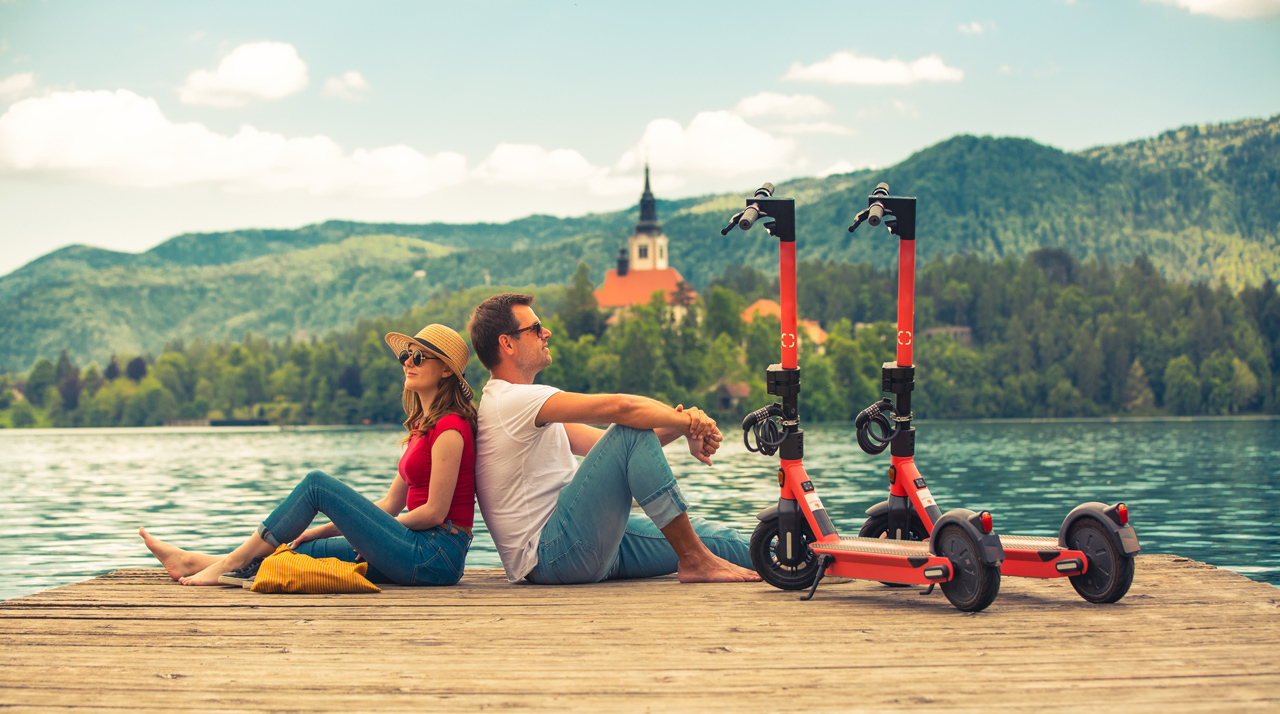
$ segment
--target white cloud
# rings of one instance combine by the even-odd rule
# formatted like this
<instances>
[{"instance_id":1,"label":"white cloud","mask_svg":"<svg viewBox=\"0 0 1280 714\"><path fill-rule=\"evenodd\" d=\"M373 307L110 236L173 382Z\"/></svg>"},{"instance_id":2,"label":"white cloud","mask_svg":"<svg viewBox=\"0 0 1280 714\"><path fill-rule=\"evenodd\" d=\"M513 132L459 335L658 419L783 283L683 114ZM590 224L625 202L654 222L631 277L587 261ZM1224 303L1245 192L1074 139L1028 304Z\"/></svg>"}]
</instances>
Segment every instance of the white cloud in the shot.
<instances>
[{"instance_id":1,"label":"white cloud","mask_svg":"<svg viewBox=\"0 0 1280 714\"><path fill-rule=\"evenodd\" d=\"M403 145L347 152L327 136L289 138L244 125L234 136L221 135L198 123L176 124L164 117L155 101L125 90L60 92L15 103L0 119L0 172L36 173L112 185L154 187L208 183L243 192L301 190L316 194L351 194L390 197L413 197L462 182L466 177L466 158L459 154L443 151L432 158Z\"/></svg>"},{"instance_id":2,"label":"white cloud","mask_svg":"<svg viewBox=\"0 0 1280 714\"><path fill-rule=\"evenodd\" d=\"M672 119L655 119L648 124L638 144L624 154L614 166L614 170L623 173L637 170L647 158L667 172L703 174L724 177L766 169L786 168L791 162L796 146L794 139L776 137L747 123L742 117L727 111L708 111L697 114L686 127Z\"/></svg>"},{"instance_id":3,"label":"white cloud","mask_svg":"<svg viewBox=\"0 0 1280 714\"><path fill-rule=\"evenodd\" d=\"M34 73L21 73L12 75L0 81L0 98L11 97L15 97L34 86Z\"/></svg>"},{"instance_id":4,"label":"white cloud","mask_svg":"<svg viewBox=\"0 0 1280 714\"><path fill-rule=\"evenodd\" d=\"M848 173L865 169L872 169L876 168L874 164L868 163L864 163L856 165L846 160L841 160L814 175L821 178L833 175Z\"/></svg>"},{"instance_id":5,"label":"white cloud","mask_svg":"<svg viewBox=\"0 0 1280 714\"><path fill-rule=\"evenodd\" d=\"M743 99L736 105L735 112L744 117L751 117L771 115L791 119L828 115L833 111L831 107L817 97L810 95L786 95L765 91Z\"/></svg>"},{"instance_id":6,"label":"white cloud","mask_svg":"<svg viewBox=\"0 0 1280 714\"><path fill-rule=\"evenodd\" d=\"M913 118L919 117L919 112L912 104L896 99L891 100L891 104L898 113Z\"/></svg>"},{"instance_id":7,"label":"white cloud","mask_svg":"<svg viewBox=\"0 0 1280 714\"><path fill-rule=\"evenodd\" d=\"M957 29L962 33L971 35L982 34L984 31L983 25L976 21L959 25Z\"/></svg>"},{"instance_id":8,"label":"white cloud","mask_svg":"<svg viewBox=\"0 0 1280 714\"><path fill-rule=\"evenodd\" d=\"M1012 74L1013 70L1008 64L1003 64L997 70L999 74L1006 75Z\"/></svg>"},{"instance_id":9,"label":"white cloud","mask_svg":"<svg viewBox=\"0 0 1280 714\"><path fill-rule=\"evenodd\" d=\"M1157 2L1173 5L1187 9L1191 14L1200 14L1229 19L1245 19L1256 18L1274 15L1280 15L1280 0L1153 0Z\"/></svg>"},{"instance_id":10,"label":"white cloud","mask_svg":"<svg viewBox=\"0 0 1280 714\"><path fill-rule=\"evenodd\" d=\"M340 76L327 79L321 91L321 95L350 101L362 100L371 87L359 72L353 70L344 73Z\"/></svg>"},{"instance_id":11,"label":"white cloud","mask_svg":"<svg viewBox=\"0 0 1280 714\"><path fill-rule=\"evenodd\" d=\"M798 62L792 64L783 80L836 84L877 85L905 85L926 81L960 81L964 75L963 70L947 66L937 54L922 57L909 63L897 59L883 60L875 58L858 56L850 52L837 52L825 60L806 66Z\"/></svg>"},{"instance_id":12,"label":"white cloud","mask_svg":"<svg viewBox=\"0 0 1280 714\"><path fill-rule=\"evenodd\" d=\"M857 133L854 129L829 122L812 122L806 123L802 122L775 126L771 128L781 133L794 135L809 134L822 134L851 136Z\"/></svg>"},{"instance_id":13,"label":"white cloud","mask_svg":"<svg viewBox=\"0 0 1280 714\"><path fill-rule=\"evenodd\" d=\"M212 72L203 69L192 72L178 91L180 100L187 104L226 107L237 107L259 101L279 99L299 91L308 84L307 68L291 44L276 42L258 42L239 46L226 56Z\"/></svg>"},{"instance_id":14,"label":"white cloud","mask_svg":"<svg viewBox=\"0 0 1280 714\"><path fill-rule=\"evenodd\" d=\"M594 166L577 151L566 149L548 150L536 145L503 143L498 145L476 169L475 173L477 177L494 183L525 184L550 188L570 183L585 181L602 175L602 170Z\"/></svg>"}]
</instances>

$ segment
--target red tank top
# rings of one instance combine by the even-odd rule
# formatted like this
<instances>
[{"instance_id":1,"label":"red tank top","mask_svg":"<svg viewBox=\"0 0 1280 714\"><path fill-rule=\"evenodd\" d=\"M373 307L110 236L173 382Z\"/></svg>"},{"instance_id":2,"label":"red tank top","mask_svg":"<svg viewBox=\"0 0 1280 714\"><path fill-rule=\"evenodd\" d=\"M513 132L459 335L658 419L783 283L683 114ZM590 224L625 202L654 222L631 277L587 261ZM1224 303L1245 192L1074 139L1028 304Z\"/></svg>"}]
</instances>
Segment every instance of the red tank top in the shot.
<instances>
[{"instance_id":1,"label":"red tank top","mask_svg":"<svg viewBox=\"0 0 1280 714\"><path fill-rule=\"evenodd\" d=\"M431 477L431 450L437 438L446 431L453 430L459 431L465 441L454 494L445 520L472 529L474 520L475 492L475 460L474 437L470 424L458 415L451 414L442 418L424 435L413 438L399 461L398 472L408 486L407 507L410 511L428 502Z\"/></svg>"}]
</instances>

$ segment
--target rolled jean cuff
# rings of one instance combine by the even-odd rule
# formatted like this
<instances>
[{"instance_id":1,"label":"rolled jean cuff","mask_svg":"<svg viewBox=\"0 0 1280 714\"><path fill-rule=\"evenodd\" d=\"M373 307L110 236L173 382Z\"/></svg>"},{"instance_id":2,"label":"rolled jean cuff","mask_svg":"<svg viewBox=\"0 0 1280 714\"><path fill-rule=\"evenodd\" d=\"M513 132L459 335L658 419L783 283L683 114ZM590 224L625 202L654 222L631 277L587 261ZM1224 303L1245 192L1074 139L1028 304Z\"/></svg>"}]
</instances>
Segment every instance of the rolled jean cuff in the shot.
<instances>
[{"instance_id":1,"label":"rolled jean cuff","mask_svg":"<svg viewBox=\"0 0 1280 714\"><path fill-rule=\"evenodd\" d=\"M664 528L677 517L686 512L688 507L681 494L676 483L672 481L644 499L637 499L638 503L653 523L660 529Z\"/></svg>"},{"instance_id":2,"label":"rolled jean cuff","mask_svg":"<svg viewBox=\"0 0 1280 714\"><path fill-rule=\"evenodd\" d=\"M278 540L273 536L267 526L265 523L260 524L256 530L256 535L274 548L278 548L280 544Z\"/></svg>"}]
</instances>

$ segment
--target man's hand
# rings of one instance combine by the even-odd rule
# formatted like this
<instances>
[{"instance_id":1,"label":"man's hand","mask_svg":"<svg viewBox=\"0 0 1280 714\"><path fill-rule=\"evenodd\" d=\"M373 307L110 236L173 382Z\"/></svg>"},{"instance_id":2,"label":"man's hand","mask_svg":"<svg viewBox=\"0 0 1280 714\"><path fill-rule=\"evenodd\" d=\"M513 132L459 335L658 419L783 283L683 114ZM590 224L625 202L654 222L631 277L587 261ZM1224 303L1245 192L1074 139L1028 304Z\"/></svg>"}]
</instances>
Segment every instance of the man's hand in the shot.
<instances>
[{"instance_id":1,"label":"man's hand","mask_svg":"<svg viewBox=\"0 0 1280 714\"><path fill-rule=\"evenodd\" d=\"M717 428L712 432L708 433L702 437L695 437L691 436L687 437L688 447L692 455L700 461L708 465L712 465L711 457L717 452L722 442L722 436Z\"/></svg>"},{"instance_id":2,"label":"man's hand","mask_svg":"<svg viewBox=\"0 0 1280 714\"><path fill-rule=\"evenodd\" d=\"M710 434L714 434L719 435L716 422L700 409L695 407L683 408L682 411L689 416L689 424L686 431L687 437L700 439ZM677 411L681 410L682 408L678 406Z\"/></svg>"}]
</instances>

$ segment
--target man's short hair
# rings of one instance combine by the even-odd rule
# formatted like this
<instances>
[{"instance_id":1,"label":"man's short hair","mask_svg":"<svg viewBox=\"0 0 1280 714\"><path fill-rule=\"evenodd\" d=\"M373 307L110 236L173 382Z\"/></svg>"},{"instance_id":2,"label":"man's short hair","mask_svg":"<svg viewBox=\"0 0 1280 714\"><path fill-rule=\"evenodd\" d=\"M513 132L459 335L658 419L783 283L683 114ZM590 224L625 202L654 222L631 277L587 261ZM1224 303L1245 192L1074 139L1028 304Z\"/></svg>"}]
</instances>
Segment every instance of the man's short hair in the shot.
<instances>
[{"instance_id":1,"label":"man's short hair","mask_svg":"<svg viewBox=\"0 0 1280 714\"><path fill-rule=\"evenodd\" d=\"M513 306L520 305L531 306L535 299L533 295L513 293L499 293L485 300L476 307L468 323L468 330L477 356L486 369L492 371L499 361L499 337L503 334L509 334L518 330L520 326L513 313Z\"/></svg>"}]
</instances>

